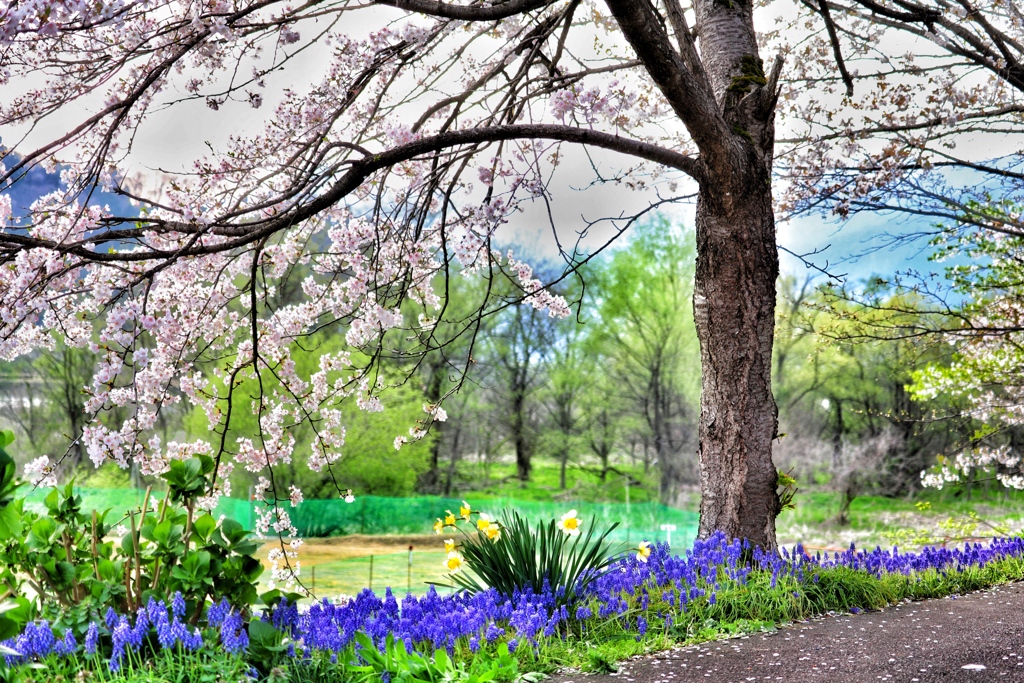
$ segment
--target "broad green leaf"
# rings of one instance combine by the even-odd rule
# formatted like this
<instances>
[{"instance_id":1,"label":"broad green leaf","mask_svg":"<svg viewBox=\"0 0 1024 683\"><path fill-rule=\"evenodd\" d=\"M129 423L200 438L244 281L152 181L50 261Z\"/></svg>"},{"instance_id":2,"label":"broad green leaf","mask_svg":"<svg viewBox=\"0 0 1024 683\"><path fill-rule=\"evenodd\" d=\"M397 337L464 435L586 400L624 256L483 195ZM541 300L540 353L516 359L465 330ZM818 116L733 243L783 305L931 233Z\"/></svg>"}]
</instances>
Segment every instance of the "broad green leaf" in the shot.
<instances>
[{"instance_id":1,"label":"broad green leaf","mask_svg":"<svg viewBox=\"0 0 1024 683\"><path fill-rule=\"evenodd\" d=\"M250 640L265 647L271 647L279 643L283 634L270 624L255 618L250 621L249 626L248 633Z\"/></svg>"},{"instance_id":2,"label":"broad green leaf","mask_svg":"<svg viewBox=\"0 0 1024 683\"><path fill-rule=\"evenodd\" d=\"M194 521L193 526L194 531L201 539L205 541L209 539L217 524L216 520L209 514L205 514Z\"/></svg>"},{"instance_id":3,"label":"broad green leaf","mask_svg":"<svg viewBox=\"0 0 1024 683\"><path fill-rule=\"evenodd\" d=\"M23 529L19 507L21 506L8 505L0 509L0 540L4 541L21 536Z\"/></svg>"}]
</instances>

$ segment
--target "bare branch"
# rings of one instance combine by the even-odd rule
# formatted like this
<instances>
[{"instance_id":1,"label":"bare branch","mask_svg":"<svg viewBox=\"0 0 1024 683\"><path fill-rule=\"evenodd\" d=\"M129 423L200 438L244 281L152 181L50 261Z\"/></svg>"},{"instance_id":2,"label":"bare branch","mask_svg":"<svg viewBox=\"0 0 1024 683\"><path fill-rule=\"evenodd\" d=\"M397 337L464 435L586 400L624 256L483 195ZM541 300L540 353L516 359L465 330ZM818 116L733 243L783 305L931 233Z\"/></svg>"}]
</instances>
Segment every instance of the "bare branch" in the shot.
<instances>
[{"instance_id":1,"label":"bare branch","mask_svg":"<svg viewBox=\"0 0 1024 683\"><path fill-rule=\"evenodd\" d=\"M376 4L391 6L411 12L442 18L467 21L494 21L510 17L554 4L556 0L509 0L495 4L459 5L432 0L374 0Z\"/></svg>"},{"instance_id":2,"label":"bare branch","mask_svg":"<svg viewBox=\"0 0 1024 683\"><path fill-rule=\"evenodd\" d=\"M853 80L846 66L842 53L835 25L831 16L827 0L819 0L819 11L824 21L829 37L838 69L846 86L847 97L853 97L854 91L854 85Z\"/></svg>"}]
</instances>

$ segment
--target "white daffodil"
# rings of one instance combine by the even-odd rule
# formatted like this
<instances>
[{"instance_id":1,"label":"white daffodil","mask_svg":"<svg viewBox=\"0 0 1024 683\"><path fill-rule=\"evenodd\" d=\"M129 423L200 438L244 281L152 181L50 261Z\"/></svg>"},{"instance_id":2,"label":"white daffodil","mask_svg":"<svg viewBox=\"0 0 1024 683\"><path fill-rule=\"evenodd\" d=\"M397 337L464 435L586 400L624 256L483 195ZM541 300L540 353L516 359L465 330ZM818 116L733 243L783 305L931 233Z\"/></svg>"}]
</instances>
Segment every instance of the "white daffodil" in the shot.
<instances>
[{"instance_id":1,"label":"white daffodil","mask_svg":"<svg viewBox=\"0 0 1024 683\"><path fill-rule=\"evenodd\" d=\"M445 563L446 567L450 573L455 573L461 570L464 563L464 559L461 553L454 551L449 552Z\"/></svg>"},{"instance_id":2,"label":"white daffodil","mask_svg":"<svg viewBox=\"0 0 1024 683\"><path fill-rule=\"evenodd\" d=\"M638 561L646 563L652 551L651 548L651 544L647 541L641 541L639 544L636 556Z\"/></svg>"},{"instance_id":3,"label":"white daffodil","mask_svg":"<svg viewBox=\"0 0 1024 683\"><path fill-rule=\"evenodd\" d=\"M580 532L581 520L577 517L577 512L574 508L561 517L561 518L556 524L557 528L568 535L577 536Z\"/></svg>"}]
</instances>

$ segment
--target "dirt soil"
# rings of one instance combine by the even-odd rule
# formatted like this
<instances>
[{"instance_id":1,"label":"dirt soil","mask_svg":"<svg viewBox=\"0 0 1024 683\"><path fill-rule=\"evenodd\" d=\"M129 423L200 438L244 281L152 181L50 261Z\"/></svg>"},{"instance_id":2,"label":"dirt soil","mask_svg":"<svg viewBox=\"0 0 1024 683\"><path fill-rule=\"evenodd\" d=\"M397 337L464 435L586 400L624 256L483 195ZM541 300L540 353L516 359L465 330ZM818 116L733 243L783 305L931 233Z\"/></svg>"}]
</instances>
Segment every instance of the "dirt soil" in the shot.
<instances>
[{"instance_id":1,"label":"dirt soil","mask_svg":"<svg viewBox=\"0 0 1024 683\"><path fill-rule=\"evenodd\" d=\"M948 683L1002 681L1024 682L1024 583L1015 583L989 590L945 599L903 603L877 612L822 617L782 628L773 634L761 634L678 649L624 662L617 673L605 676L579 674L558 676L549 683L679 683L708 680L719 683L831 681L837 683L864 683L878 681L895 681L911 683Z\"/></svg>"},{"instance_id":2,"label":"dirt soil","mask_svg":"<svg viewBox=\"0 0 1024 683\"><path fill-rule=\"evenodd\" d=\"M304 539L299 555L302 565L307 567L330 562L374 555L384 555L406 551L412 545L414 551L443 552L443 539L436 535L406 535L384 536L351 535L337 537ZM267 555L272 548L280 546L277 540L264 544L256 554L266 565Z\"/></svg>"}]
</instances>

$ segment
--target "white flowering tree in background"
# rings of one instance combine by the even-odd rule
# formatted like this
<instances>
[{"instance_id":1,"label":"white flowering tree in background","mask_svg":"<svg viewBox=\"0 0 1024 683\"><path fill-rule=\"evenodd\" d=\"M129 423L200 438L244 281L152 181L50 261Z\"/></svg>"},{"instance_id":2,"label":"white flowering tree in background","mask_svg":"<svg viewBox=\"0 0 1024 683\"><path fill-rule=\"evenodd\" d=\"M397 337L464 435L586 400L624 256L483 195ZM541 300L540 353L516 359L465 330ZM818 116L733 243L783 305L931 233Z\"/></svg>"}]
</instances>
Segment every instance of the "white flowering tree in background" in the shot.
<instances>
[{"instance_id":1,"label":"white flowering tree in background","mask_svg":"<svg viewBox=\"0 0 1024 683\"><path fill-rule=\"evenodd\" d=\"M982 425L960 450L940 459L937 466L923 475L924 485L938 487L967 480L974 471L984 471L1008 487L1024 489L1021 453L1024 422L1024 312L1024 260L1024 238L987 230L975 230L944 241L941 251L967 255L973 260L967 264L948 267L946 273L958 292L966 298L947 322L943 337L953 337L957 352L952 363L931 366L916 373L911 389L917 399L928 400L940 396L959 398L967 407L965 413Z\"/></svg>"}]
</instances>

